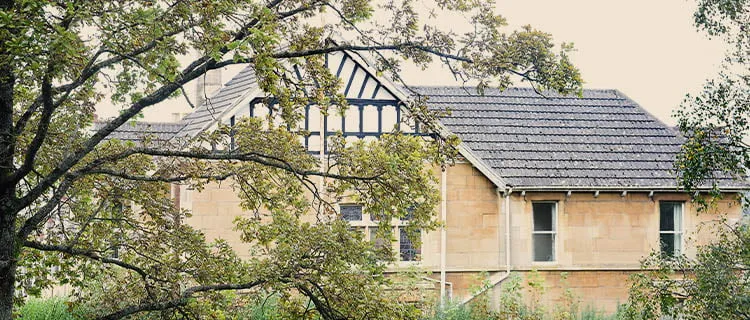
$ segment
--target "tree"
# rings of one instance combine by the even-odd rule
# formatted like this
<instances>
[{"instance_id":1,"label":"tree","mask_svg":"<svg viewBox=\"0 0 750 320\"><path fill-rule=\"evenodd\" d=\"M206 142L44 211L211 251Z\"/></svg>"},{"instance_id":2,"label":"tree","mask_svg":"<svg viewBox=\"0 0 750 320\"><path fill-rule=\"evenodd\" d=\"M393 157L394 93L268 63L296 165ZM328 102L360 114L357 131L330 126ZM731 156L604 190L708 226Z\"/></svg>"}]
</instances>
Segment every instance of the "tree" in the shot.
<instances>
[{"instance_id":1,"label":"tree","mask_svg":"<svg viewBox=\"0 0 750 320\"><path fill-rule=\"evenodd\" d=\"M220 293L242 290L254 298L271 293L299 303L280 304L279 308L293 317L316 315L326 319L355 318L408 318L414 312L407 304L395 303L382 274L384 266L372 253L375 249L335 217L329 202L347 194L365 205L365 212L375 212L388 218L405 216L409 207L413 217L408 230L436 228L432 213L438 197L427 164L442 166L453 158L455 137L417 138L394 132L377 142L348 145L334 137L326 169L300 146L298 123L304 105L319 104L327 112L345 108L345 99L337 93L340 83L324 66L324 54L346 50L374 55L379 71L397 80L401 61L409 60L423 67L436 60L448 65L456 77L474 85L506 87L515 79L529 80L537 89L553 89L563 93L577 93L581 84L579 73L568 60L568 44L556 51L550 35L528 27L511 33L504 33L505 19L495 14L492 1L436 0L435 10L467 17L474 31L463 34L445 31L420 19L411 0L376 2L356 0L278 0L256 1L218 0L147 0L91 1L7 0L0 3L0 319L10 319L19 290L32 294L49 285L67 283L81 287L96 278L101 289L119 298L111 304L101 303L98 317L112 319L157 310L160 317L197 317L225 301ZM118 127L139 117L141 111L182 93L184 85L211 70L238 63L251 64L261 89L276 100L284 125L257 119L242 119L232 128L223 128L188 141L126 143L106 138ZM243 261L224 243L207 243L199 232L180 222L189 212L178 211L169 199L168 183L183 183L198 188L216 180L231 184L243 200L243 207L255 215L237 221L237 229L253 248L254 259ZM87 128L92 125L95 104L108 98L120 107L120 114L92 134ZM433 131L436 114L425 108L422 99L416 99L409 104L410 115ZM297 65L305 76L302 82L289 76L287 66ZM332 33L348 33L350 41L326 41ZM312 214L318 222L310 223L301 217ZM325 14L327 23L314 18ZM236 143L229 149L230 134ZM197 58L181 63L195 53Z\"/></svg>"},{"instance_id":2,"label":"tree","mask_svg":"<svg viewBox=\"0 0 750 320\"><path fill-rule=\"evenodd\" d=\"M683 256L672 259L665 259L657 254L652 255L644 261L643 266L648 271L637 274L632 278L633 284L630 291L629 304L626 313L627 319L658 319L664 315L681 319L750 319L750 278L748 278L748 268L750 264L750 230L746 226L738 227L730 225L722 225L723 229L717 230L718 239L711 243L698 248L698 252L694 260Z\"/></svg>"},{"instance_id":3,"label":"tree","mask_svg":"<svg viewBox=\"0 0 750 320\"><path fill-rule=\"evenodd\" d=\"M676 163L682 185L687 192L693 193L701 211L717 211L714 200L722 197L721 184L734 183L727 181L732 178L746 186L748 169L750 165L750 146L748 142L750 129L750 0L700 0L694 18L696 27L710 36L723 38L729 48L722 69L717 78L708 81L699 95L687 97L677 114L679 127L686 139ZM699 247L696 258L681 257L666 259L655 253L644 261L645 272L634 277L627 315L632 319L656 319L663 315L689 319L750 319L750 230L746 223L737 224L722 220L718 227L700 231L715 234L718 238L712 243ZM707 196L692 192L709 186L712 190Z\"/></svg>"},{"instance_id":4,"label":"tree","mask_svg":"<svg viewBox=\"0 0 750 320\"><path fill-rule=\"evenodd\" d=\"M747 176L746 170L750 167L750 146L747 139L750 134L750 69L750 2L743 0L701 0L694 16L696 27L712 37L720 37L727 43L728 49L722 69L717 78L707 81L701 93L696 96L687 96L680 110L676 113L679 127L687 138L683 150L678 158L677 165L680 172L683 186L690 192L703 185L711 185L714 189L713 195L718 197L719 185L719 177L728 175L741 179Z\"/></svg>"}]
</instances>

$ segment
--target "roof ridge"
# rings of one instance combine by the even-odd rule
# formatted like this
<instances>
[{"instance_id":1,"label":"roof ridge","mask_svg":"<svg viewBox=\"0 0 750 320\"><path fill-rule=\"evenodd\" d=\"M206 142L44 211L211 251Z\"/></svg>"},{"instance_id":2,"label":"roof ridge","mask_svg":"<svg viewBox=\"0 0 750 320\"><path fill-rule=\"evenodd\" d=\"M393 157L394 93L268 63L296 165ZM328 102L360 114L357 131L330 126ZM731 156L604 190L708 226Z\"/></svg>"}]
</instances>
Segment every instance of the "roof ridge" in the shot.
<instances>
[{"instance_id":1,"label":"roof ridge","mask_svg":"<svg viewBox=\"0 0 750 320\"><path fill-rule=\"evenodd\" d=\"M416 88L463 88L470 89L477 88L474 86L450 85L409 85L409 87ZM603 91L610 92L614 93L619 92L616 88L583 88L582 91ZM531 87L512 86L504 89L507 90L517 90L532 91L536 91ZM499 89L495 87L488 87L487 89ZM548 89L544 91L549 91Z\"/></svg>"},{"instance_id":2,"label":"roof ridge","mask_svg":"<svg viewBox=\"0 0 750 320\"><path fill-rule=\"evenodd\" d=\"M617 89L613 89L615 94L615 95L619 96L623 99L630 102L633 106L643 112L646 116L651 118L671 132L672 132L679 137L682 137L682 133L673 126L670 126L655 116L648 110L643 107L621 91Z\"/></svg>"},{"instance_id":3,"label":"roof ridge","mask_svg":"<svg viewBox=\"0 0 750 320\"><path fill-rule=\"evenodd\" d=\"M179 130L175 136L193 136L195 133L205 129L207 124L218 119L235 105L251 91L251 85L257 82L253 66L248 63L246 66L225 83L199 106L179 121L185 125ZM208 120L203 118L211 118Z\"/></svg>"},{"instance_id":4,"label":"roof ridge","mask_svg":"<svg viewBox=\"0 0 750 320\"><path fill-rule=\"evenodd\" d=\"M165 125L179 125L183 124L181 122L167 121L135 121L135 124L147 124L152 125L150 124ZM111 122L108 120L95 120L94 123L103 123L105 124ZM128 122L123 123L123 125L133 123L130 121L126 121Z\"/></svg>"}]
</instances>

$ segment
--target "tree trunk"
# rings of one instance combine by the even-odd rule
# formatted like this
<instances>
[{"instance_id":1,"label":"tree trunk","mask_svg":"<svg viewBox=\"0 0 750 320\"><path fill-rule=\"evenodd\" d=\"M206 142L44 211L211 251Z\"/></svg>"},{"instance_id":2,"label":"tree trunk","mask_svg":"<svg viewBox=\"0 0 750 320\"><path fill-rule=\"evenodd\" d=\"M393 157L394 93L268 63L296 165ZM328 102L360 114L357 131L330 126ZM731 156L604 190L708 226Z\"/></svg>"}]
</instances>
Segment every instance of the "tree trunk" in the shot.
<instances>
[{"instance_id":1,"label":"tree trunk","mask_svg":"<svg viewBox=\"0 0 750 320\"><path fill-rule=\"evenodd\" d=\"M10 201L4 196L0 198L1 207L0 212L0 319L4 320L12 318L13 303L16 275L18 250L15 232L15 215L6 204Z\"/></svg>"},{"instance_id":2,"label":"tree trunk","mask_svg":"<svg viewBox=\"0 0 750 320\"><path fill-rule=\"evenodd\" d=\"M11 319L12 315L18 255L20 251L20 245L16 237L16 219L19 211L15 204L17 183L13 182L0 183L0 320ZM15 172L14 157L16 142L15 128L13 120L15 75L11 64L12 59L5 49L4 41L0 41L0 181L4 181ZM7 10L13 5L13 1L3 1L0 5L0 9Z\"/></svg>"}]
</instances>

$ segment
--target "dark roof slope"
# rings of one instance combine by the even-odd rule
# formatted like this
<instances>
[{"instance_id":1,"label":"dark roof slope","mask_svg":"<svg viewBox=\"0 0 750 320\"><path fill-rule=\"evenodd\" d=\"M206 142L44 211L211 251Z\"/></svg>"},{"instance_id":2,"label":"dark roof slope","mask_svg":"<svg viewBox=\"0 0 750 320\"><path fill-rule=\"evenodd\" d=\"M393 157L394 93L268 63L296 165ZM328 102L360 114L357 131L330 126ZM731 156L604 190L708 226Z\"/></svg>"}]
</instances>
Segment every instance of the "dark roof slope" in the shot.
<instances>
[{"instance_id":1,"label":"dark roof slope","mask_svg":"<svg viewBox=\"0 0 750 320\"><path fill-rule=\"evenodd\" d=\"M449 130L459 136L478 157L495 170L510 185L523 187L676 187L675 175L671 171L675 157L683 140L677 133L656 119L634 102L616 90L585 90L582 97L546 93L542 96L527 88L511 88L504 91L489 89L481 96L473 88L452 87L416 87L417 91L429 97L428 103L431 108L452 110L452 114L441 121Z\"/></svg>"},{"instance_id":2,"label":"dark roof slope","mask_svg":"<svg viewBox=\"0 0 750 320\"><path fill-rule=\"evenodd\" d=\"M241 71L228 82L218 90L216 94L209 98L200 106L182 120L185 125L184 128L177 133L177 137L191 137L198 133L229 108L230 108L245 94L256 84L257 80L253 68L249 66Z\"/></svg>"},{"instance_id":3,"label":"dark roof slope","mask_svg":"<svg viewBox=\"0 0 750 320\"><path fill-rule=\"evenodd\" d=\"M109 139L117 139L125 141L140 141L146 136L152 136L154 141L166 141L171 139L180 129L184 127L184 123L171 123L149 122L127 122L123 124L109 135L106 137ZM103 121L95 121L93 130L96 131L105 126L109 122Z\"/></svg>"}]
</instances>

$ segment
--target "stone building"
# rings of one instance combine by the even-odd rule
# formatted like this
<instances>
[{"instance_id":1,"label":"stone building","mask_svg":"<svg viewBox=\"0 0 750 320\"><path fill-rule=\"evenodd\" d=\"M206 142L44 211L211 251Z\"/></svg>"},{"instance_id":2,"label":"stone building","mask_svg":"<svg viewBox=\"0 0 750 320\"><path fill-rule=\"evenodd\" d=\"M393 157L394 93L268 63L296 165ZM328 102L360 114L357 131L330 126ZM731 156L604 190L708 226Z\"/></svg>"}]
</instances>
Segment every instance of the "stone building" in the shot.
<instances>
[{"instance_id":1,"label":"stone building","mask_svg":"<svg viewBox=\"0 0 750 320\"><path fill-rule=\"evenodd\" d=\"M688 194L679 192L672 164L683 140L679 135L617 90L584 90L582 97L546 93L543 97L532 89L512 88L502 92L489 89L481 96L469 87L411 87L428 98L430 108L452 110L452 114L440 120L444 133L454 133L463 141L459 147L462 160L439 174L443 201L436 211L437 218L445 221L445 229L422 234L422 247L416 248L404 237L395 235L400 261L392 266L391 271L414 265L433 273L436 288L455 301L469 301L472 297L470 289L479 273L487 272L493 295L499 294L500 286L510 273L526 274L536 269L548 288L545 298L552 301L560 296L561 273L567 273L567 285L588 304L611 311L627 299L627 277L639 269L641 259L652 252L661 250L664 254L695 254L695 245L710 240L706 233L694 233L699 227L716 219L716 214L698 213ZM314 106L307 106L304 128L311 132L304 142L309 151L323 156L327 137L340 130L348 139L377 139L378 135L398 125L405 132L420 133L419 124L402 122L405 109L402 105L413 93L376 75L364 60L353 53L330 54L326 60L331 71L342 79L343 89L351 106L343 117L332 115L324 118ZM242 116L264 116L270 111L257 99L265 96L257 87L252 69L248 67L233 78L172 130L175 136L188 137L215 129L219 123L231 124ZM175 193L181 206L194 212L188 222L201 229L209 239L223 237L241 253L246 251L238 236L231 232L234 217L243 214L237 197L227 185L214 184L200 192L176 188ZM375 225L356 203L342 203L339 208L343 217L370 236ZM726 184L723 188L727 194L716 211L728 214L729 219L739 219L741 210L734 194L741 191L739 185Z\"/></svg>"}]
</instances>

